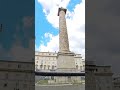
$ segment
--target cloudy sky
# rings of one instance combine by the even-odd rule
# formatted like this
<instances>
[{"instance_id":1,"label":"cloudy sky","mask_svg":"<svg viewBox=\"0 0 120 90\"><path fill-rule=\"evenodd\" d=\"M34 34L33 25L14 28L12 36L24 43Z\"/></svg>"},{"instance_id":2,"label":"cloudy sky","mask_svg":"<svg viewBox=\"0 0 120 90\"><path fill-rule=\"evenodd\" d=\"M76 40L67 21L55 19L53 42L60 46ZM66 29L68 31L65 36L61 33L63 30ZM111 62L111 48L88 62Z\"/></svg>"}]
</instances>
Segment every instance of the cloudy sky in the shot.
<instances>
[{"instance_id":1,"label":"cloudy sky","mask_svg":"<svg viewBox=\"0 0 120 90\"><path fill-rule=\"evenodd\" d=\"M58 51L59 43L59 17L57 15L59 6L60 7L68 8L67 9L66 18L68 34L70 46L70 50L75 52L76 53L82 54L82 55L84 59L85 53L85 0L35 0L35 34L36 38L35 43L35 49L38 51L50 51L55 52L53 51Z\"/></svg>"},{"instance_id":2,"label":"cloudy sky","mask_svg":"<svg viewBox=\"0 0 120 90\"><path fill-rule=\"evenodd\" d=\"M3 26L3 30L4 31L0 32L0 60L4 59L5 60L24 60L32 60L34 53L33 54L34 48L34 16L34 0L29 0L29 2L24 0L18 0L20 1L12 0L0 0L0 9L1 13L0 16L0 24L4 25Z\"/></svg>"},{"instance_id":3,"label":"cloudy sky","mask_svg":"<svg viewBox=\"0 0 120 90\"><path fill-rule=\"evenodd\" d=\"M115 73L120 73L120 69L119 71L120 65L120 14L119 9L120 11L120 4L119 6L120 1L118 0L92 0L90 1L88 0L88 2L86 2L86 21L85 25L86 25L85 29L85 33L86 41L85 39L86 45L86 60L95 60L98 65L108 65L112 66L112 71Z\"/></svg>"}]
</instances>

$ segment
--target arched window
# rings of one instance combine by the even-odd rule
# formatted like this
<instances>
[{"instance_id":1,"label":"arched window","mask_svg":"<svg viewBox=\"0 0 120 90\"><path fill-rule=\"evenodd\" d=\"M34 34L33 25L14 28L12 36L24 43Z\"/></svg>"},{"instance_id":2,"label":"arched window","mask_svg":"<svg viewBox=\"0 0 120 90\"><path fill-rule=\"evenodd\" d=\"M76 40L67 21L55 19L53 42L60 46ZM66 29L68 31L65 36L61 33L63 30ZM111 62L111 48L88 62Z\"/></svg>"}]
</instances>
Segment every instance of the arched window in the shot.
<instances>
[{"instance_id":1,"label":"arched window","mask_svg":"<svg viewBox=\"0 0 120 90\"><path fill-rule=\"evenodd\" d=\"M44 65L44 71L46 69L46 65Z\"/></svg>"},{"instance_id":2,"label":"arched window","mask_svg":"<svg viewBox=\"0 0 120 90\"><path fill-rule=\"evenodd\" d=\"M54 70L54 66L52 64L52 70Z\"/></svg>"},{"instance_id":3,"label":"arched window","mask_svg":"<svg viewBox=\"0 0 120 90\"><path fill-rule=\"evenodd\" d=\"M48 65L48 71L50 69L50 65Z\"/></svg>"},{"instance_id":4,"label":"arched window","mask_svg":"<svg viewBox=\"0 0 120 90\"><path fill-rule=\"evenodd\" d=\"M43 65L40 65L40 69L42 69Z\"/></svg>"},{"instance_id":5,"label":"arched window","mask_svg":"<svg viewBox=\"0 0 120 90\"><path fill-rule=\"evenodd\" d=\"M76 69L78 69L78 65L76 65Z\"/></svg>"}]
</instances>

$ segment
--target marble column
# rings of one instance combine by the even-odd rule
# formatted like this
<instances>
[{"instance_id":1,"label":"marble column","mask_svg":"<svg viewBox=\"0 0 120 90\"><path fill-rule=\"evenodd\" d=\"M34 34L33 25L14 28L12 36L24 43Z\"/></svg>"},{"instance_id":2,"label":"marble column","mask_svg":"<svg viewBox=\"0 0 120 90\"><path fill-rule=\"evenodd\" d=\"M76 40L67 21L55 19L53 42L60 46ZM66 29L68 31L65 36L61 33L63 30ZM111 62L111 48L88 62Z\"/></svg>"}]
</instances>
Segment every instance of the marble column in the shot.
<instances>
[{"instance_id":1,"label":"marble column","mask_svg":"<svg viewBox=\"0 0 120 90\"><path fill-rule=\"evenodd\" d=\"M67 31L66 21L65 17L67 9L61 8L58 9L59 23L59 52L69 52L69 43Z\"/></svg>"}]
</instances>

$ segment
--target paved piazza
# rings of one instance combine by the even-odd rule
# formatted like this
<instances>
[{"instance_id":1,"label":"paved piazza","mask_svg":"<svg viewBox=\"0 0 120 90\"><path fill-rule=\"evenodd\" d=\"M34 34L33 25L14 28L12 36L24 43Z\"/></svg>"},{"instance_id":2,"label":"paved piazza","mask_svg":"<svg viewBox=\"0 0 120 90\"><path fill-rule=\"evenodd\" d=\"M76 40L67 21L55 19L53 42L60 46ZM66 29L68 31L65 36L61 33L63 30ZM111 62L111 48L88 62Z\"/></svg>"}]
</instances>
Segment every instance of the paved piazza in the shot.
<instances>
[{"instance_id":1,"label":"paved piazza","mask_svg":"<svg viewBox=\"0 0 120 90\"><path fill-rule=\"evenodd\" d=\"M35 90L85 90L85 85L73 85L69 86L37 86L36 85Z\"/></svg>"}]
</instances>

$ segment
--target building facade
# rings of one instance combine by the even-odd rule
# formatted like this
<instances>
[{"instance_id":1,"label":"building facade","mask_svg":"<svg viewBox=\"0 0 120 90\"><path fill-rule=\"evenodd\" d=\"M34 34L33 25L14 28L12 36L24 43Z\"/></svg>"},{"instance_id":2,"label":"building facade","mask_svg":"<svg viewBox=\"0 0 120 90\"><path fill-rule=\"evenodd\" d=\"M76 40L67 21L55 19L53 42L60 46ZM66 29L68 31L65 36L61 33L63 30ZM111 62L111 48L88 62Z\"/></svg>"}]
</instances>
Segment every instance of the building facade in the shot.
<instances>
[{"instance_id":1,"label":"building facade","mask_svg":"<svg viewBox=\"0 0 120 90\"><path fill-rule=\"evenodd\" d=\"M92 61L88 61L90 62L86 62L86 71L85 69L86 73L86 78L85 79L86 85L86 89L91 90L113 90L112 76L113 74L111 70L111 66L102 66L94 65L96 64Z\"/></svg>"},{"instance_id":2,"label":"building facade","mask_svg":"<svg viewBox=\"0 0 120 90\"><path fill-rule=\"evenodd\" d=\"M115 76L117 77L113 77L113 90L120 90L120 76Z\"/></svg>"},{"instance_id":3,"label":"building facade","mask_svg":"<svg viewBox=\"0 0 120 90\"><path fill-rule=\"evenodd\" d=\"M59 63L57 59L58 59L58 53L56 52L40 52L36 51L35 54L35 71L39 71L37 72L41 71L45 72L45 71L47 72L56 71L58 70L57 65L57 63ZM57 77L51 76L53 77L48 76L50 77L45 77L48 78L48 82L51 83L76 83L74 82L79 83L84 83L85 81L85 77L75 76L77 77L69 77L65 76L67 77L64 76L59 78ZM74 57L74 65L76 66L75 71L76 73L76 71L79 72L85 72L85 61L86 60L82 59L81 54L75 54Z\"/></svg>"},{"instance_id":4,"label":"building facade","mask_svg":"<svg viewBox=\"0 0 120 90\"><path fill-rule=\"evenodd\" d=\"M33 90L35 87L35 82L34 75L35 77L34 72L34 62L28 62L12 61L0 60L0 90Z\"/></svg>"},{"instance_id":5,"label":"building facade","mask_svg":"<svg viewBox=\"0 0 120 90\"><path fill-rule=\"evenodd\" d=\"M94 72L95 76L96 84L96 90L113 90L112 86L113 86L112 80L112 76L113 74L111 70L111 66L96 66L96 68Z\"/></svg>"},{"instance_id":6,"label":"building facade","mask_svg":"<svg viewBox=\"0 0 120 90\"><path fill-rule=\"evenodd\" d=\"M57 70L57 59L58 53L56 52L40 52L36 51L35 54L35 70L38 71L50 71ZM76 67L76 71L77 70L81 72L84 72L85 70L85 61L86 60L82 59L81 54L76 54L75 53L74 58L75 63L74 63Z\"/></svg>"}]
</instances>

